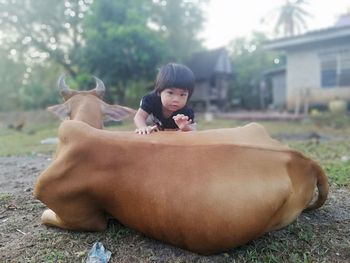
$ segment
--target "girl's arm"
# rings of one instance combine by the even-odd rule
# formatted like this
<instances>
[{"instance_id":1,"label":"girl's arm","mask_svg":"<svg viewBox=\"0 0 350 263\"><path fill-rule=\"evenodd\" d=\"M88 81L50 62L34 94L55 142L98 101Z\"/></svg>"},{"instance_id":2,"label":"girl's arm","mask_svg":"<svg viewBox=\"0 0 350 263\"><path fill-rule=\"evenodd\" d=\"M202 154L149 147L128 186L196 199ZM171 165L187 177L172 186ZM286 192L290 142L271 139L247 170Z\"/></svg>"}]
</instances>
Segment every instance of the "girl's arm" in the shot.
<instances>
[{"instance_id":1,"label":"girl's arm","mask_svg":"<svg viewBox=\"0 0 350 263\"><path fill-rule=\"evenodd\" d=\"M157 131L157 126L147 126L146 121L149 115L147 112L140 108L139 108L134 118L134 123L136 127L136 128L135 132L139 134L149 134L153 132L153 131Z\"/></svg>"}]
</instances>

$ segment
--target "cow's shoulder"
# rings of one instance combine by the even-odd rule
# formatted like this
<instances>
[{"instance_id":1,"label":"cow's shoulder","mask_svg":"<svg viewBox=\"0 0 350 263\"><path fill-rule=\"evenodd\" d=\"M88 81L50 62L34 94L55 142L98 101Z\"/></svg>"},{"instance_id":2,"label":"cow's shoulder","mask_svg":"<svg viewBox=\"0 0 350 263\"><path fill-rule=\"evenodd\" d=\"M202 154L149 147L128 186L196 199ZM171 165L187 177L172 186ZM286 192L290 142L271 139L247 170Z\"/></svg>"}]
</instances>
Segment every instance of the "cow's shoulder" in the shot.
<instances>
[{"instance_id":1,"label":"cow's shoulder","mask_svg":"<svg viewBox=\"0 0 350 263\"><path fill-rule=\"evenodd\" d=\"M90 135L95 131L93 130L97 131L97 129L92 127L81 121L71 120L66 120L61 123L59 127L58 132L59 141L62 143L71 143L76 142L78 138L79 140L80 141L87 140Z\"/></svg>"},{"instance_id":2,"label":"cow's shoulder","mask_svg":"<svg viewBox=\"0 0 350 263\"><path fill-rule=\"evenodd\" d=\"M98 129L92 127L83 122L79 121L71 120L66 120L61 123L58 130L58 137L59 141L56 155L67 155L68 158L73 155L88 153L92 139L95 136L94 133L98 132Z\"/></svg>"}]
</instances>

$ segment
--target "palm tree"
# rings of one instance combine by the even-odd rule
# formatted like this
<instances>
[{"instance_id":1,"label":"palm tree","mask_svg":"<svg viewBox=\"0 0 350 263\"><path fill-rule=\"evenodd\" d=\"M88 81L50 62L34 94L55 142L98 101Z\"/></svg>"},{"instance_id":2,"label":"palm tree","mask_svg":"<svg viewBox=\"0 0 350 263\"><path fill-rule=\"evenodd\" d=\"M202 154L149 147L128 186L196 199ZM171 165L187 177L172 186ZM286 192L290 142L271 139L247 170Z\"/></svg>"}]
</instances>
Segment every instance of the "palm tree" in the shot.
<instances>
[{"instance_id":1,"label":"palm tree","mask_svg":"<svg viewBox=\"0 0 350 263\"><path fill-rule=\"evenodd\" d=\"M308 2L304 0L285 0L284 4L277 8L278 9L273 10L270 16L275 22L275 26L274 30L276 35L281 35L285 37L292 36L301 33L307 29L306 17L307 18L311 17L311 14L304 9L304 5L308 5ZM262 22L269 22L271 19L262 19Z\"/></svg>"}]
</instances>

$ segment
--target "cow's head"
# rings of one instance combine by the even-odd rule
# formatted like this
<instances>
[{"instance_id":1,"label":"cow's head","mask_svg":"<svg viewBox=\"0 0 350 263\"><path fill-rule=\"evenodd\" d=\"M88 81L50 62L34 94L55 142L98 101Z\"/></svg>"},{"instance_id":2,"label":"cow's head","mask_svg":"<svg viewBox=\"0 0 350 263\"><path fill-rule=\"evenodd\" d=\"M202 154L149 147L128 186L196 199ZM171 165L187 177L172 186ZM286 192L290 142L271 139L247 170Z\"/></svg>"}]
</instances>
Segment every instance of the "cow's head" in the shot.
<instances>
[{"instance_id":1,"label":"cow's head","mask_svg":"<svg viewBox=\"0 0 350 263\"><path fill-rule=\"evenodd\" d=\"M61 75L58 80L58 87L60 94L64 99L64 103L49 107L48 110L52 112L62 119L71 119L83 121L94 127L99 128L103 128L103 120L110 120L119 121L135 113L135 110L118 105L110 105L102 101L105 90L104 84L101 80L94 76L96 82L96 86L94 89L86 91L78 91L70 89L65 82L65 75Z\"/></svg>"}]
</instances>

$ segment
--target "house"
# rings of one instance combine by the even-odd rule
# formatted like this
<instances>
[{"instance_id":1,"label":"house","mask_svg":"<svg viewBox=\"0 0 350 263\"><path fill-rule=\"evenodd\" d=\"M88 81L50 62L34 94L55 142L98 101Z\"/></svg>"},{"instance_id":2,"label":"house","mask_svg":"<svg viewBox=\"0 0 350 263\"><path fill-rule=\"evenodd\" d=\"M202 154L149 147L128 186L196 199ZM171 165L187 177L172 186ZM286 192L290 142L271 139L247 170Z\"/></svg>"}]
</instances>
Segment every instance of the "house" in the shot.
<instances>
[{"instance_id":1,"label":"house","mask_svg":"<svg viewBox=\"0 0 350 263\"><path fill-rule=\"evenodd\" d=\"M196 80L196 86L193 94L191 98L191 104L198 110L206 110L204 111L218 110L223 111L227 109L229 103L227 94L228 90L228 82L232 75L232 68L229 56L227 50L224 48L217 48L219 49L210 50L194 53L190 60L187 64L194 73Z\"/></svg>"},{"instance_id":2,"label":"house","mask_svg":"<svg viewBox=\"0 0 350 263\"><path fill-rule=\"evenodd\" d=\"M330 101L340 98L350 102L350 14L341 16L337 23L332 27L316 31L309 32L302 35L274 40L269 42L265 43L264 47L268 50L282 51L286 54L287 62L285 70L281 69L275 71L267 72L266 76L271 77L273 89L273 106L298 110L302 107L314 106L326 106Z\"/></svg>"}]
</instances>

